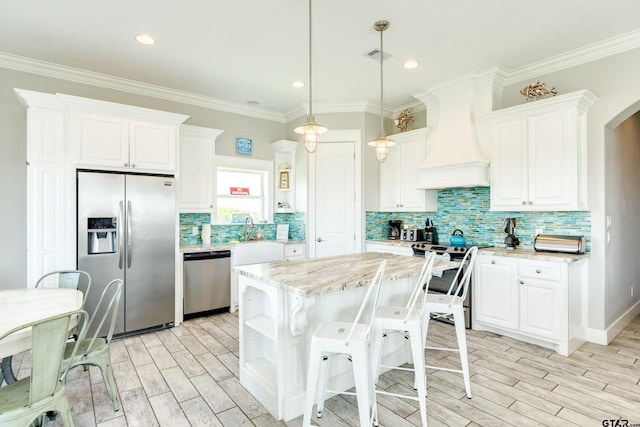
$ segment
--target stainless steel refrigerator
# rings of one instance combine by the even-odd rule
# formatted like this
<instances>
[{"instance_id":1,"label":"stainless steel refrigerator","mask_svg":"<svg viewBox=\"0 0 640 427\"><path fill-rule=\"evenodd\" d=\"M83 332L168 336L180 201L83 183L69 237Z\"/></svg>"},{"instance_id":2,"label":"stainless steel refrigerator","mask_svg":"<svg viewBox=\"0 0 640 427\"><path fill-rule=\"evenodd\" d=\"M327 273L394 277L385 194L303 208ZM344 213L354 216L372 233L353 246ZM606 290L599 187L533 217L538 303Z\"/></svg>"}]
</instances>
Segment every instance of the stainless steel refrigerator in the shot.
<instances>
[{"instance_id":1,"label":"stainless steel refrigerator","mask_svg":"<svg viewBox=\"0 0 640 427\"><path fill-rule=\"evenodd\" d=\"M92 283L85 307L91 316L105 287L111 280L119 278L124 280L124 290L116 323L115 333L119 334L168 325L174 323L175 301L175 180L169 176L139 175L90 171L77 171L77 259L78 269L87 271L91 275ZM107 333L106 324L101 331Z\"/></svg>"}]
</instances>

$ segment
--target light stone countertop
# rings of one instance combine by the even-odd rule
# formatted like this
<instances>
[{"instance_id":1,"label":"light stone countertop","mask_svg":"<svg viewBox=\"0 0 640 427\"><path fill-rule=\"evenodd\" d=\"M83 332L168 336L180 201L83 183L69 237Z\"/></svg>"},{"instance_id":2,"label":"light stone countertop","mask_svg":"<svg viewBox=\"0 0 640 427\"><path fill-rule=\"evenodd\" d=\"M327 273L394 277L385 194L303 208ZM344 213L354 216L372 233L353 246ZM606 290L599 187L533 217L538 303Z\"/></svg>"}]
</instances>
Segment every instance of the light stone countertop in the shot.
<instances>
[{"instance_id":1,"label":"light stone countertop","mask_svg":"<svg viewBox=\"0 0 640 427\"><path fill-rule=\"evenodd\" d=\"M529 259L543 261L560 262L571 263L586 259L589 257L589 253L582 254L572 253L538 252L532 249L522 249L518 248L514 249L507 249L503 247L494 247L492 248L487 248L479 249L478 253L484 255L488 255Z\"/></svg>"},{"instance_id":2,"label":"light stone countertop","mask_svg":"<svg viewBox=\"0 0 640 427\"><path fill-rule=\"evenodd\" d=\"M387 245L392 246L411 247L411 245L418 242L409 241L397 239L372 239L370 240L366 240L366 243L379 244Z\"/></svg>"},{"instance_id":3,"label":"light stone countertop","mask_svg":"<svg viewBox=\"0 0 640 427\"><path fill-rule=\"evenodd\" d=\"M242 266L233 268L240 274L302 296L307 297L341 291L346 289L364 286L369 284L383 259L388 259L384 275L384 281L395 280L418 276L424 262L424 258L397 255L385 253L371 252L365 252L345 255ZM457 268L458 262L436 260L434 266L434 274L438 274L447 269Z\"/></svg>"},{"instance_id":4,"label":"light stone countertop","mask_svg":"<svg viewBox=\"0 0 640 427\"><path fill-rule=\"evenodd\" d=\"M208 245L190 245L180 246L180 253L186 253L201 252L225 250L230 250L239 245L249 244L270 243L282 243L286 245L299 244L304 244L307 242L304 240L289 240L285 242L284 241L270 240L252 240L245 242L238 242L240 241L221 243L212 243Z\"/></svg>"}]
</instances>

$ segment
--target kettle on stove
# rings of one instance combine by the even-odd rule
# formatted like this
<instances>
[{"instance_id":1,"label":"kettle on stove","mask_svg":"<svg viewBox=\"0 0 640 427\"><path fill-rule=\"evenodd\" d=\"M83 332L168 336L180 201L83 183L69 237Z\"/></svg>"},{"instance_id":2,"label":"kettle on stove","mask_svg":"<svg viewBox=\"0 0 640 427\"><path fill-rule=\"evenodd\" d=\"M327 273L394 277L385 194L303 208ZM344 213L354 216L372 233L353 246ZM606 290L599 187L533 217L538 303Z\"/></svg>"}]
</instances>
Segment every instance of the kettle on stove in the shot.
<instances>
[{"instance_id":1,"label":"kettle on stove","mask_svg":"<svg viewBox=\"0 0 640 427\"><path fill-rule=\"evenodd\" d=\"M466 239L463 235L463 231L459 229L455 229L452 234L450 238L450 245L456 247L465 247L466 245Z\"/></svg>"}]
</instances>

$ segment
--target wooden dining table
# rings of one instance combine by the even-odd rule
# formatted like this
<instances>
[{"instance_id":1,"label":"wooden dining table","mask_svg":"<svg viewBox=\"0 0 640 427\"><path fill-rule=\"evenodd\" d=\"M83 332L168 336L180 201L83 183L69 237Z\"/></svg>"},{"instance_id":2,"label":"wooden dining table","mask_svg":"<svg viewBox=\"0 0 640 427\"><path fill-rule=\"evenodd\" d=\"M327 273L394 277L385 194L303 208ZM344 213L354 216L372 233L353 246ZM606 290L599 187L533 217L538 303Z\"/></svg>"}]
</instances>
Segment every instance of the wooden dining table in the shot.
<instances>
[{"instance_id":1,"label":"wooden dining table","mask_svg":"<svg viewBox=\"0 0 640 427\"><path fill-rule=\"evenodd\" d=\"M58 288L19 288L15 289L0 290L0 336L17 327L53 316L81 309L83 300L83 292L74 289ZM11 356L30 349L31 345L31 338L30 329L25 329L6 337L0 341L0 356L3 360L3 364L6 365ZM14 379L8 377L6 382L10 382ZM3 378L0 372L0 385Z\"/></svg>"}]
</instances>

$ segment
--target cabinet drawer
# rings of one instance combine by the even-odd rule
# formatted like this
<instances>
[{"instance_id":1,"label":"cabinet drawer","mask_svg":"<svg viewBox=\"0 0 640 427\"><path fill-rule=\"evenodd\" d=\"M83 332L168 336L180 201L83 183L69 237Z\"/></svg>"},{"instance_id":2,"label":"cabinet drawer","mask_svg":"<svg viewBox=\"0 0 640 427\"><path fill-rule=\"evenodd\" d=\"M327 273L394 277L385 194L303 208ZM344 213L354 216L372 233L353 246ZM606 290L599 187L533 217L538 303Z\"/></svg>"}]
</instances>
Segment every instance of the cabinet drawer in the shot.
<instances>
[{"instance_id":1,"label":"cabinet drawer","mask_svg":"<svg viewBox=\"0 0 640 427\"><path fill-rule=\"evenodd\" d=\"M528 262L526 263L520 263L519 270L520 276L545 280L552 280L557 281L561 280L561 265L550 263L532 263Z\"/></svg>"},{"instance_id":2,"label":"cabinet drawer","mask_svg":"<svg viewBox=\"0 0 640 427\"><path fill-rule=\"evenodd\" d=\"M304 256L305 252L305 248L304 245L285 245L284 251L285 257L287 257Z\"/></svg>"}]
</instances>

